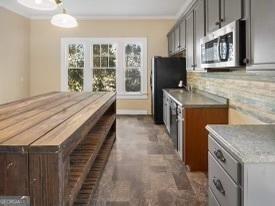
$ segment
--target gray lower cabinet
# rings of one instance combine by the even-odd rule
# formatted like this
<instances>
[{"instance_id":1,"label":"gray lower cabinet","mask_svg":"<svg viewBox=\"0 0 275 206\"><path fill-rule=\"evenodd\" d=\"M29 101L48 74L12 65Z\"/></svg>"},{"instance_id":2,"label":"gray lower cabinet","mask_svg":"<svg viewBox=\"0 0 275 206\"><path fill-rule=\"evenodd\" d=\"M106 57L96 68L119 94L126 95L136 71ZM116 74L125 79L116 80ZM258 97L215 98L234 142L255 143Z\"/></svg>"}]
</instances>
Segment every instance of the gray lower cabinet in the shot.
<instances>
[{"instance_id":1,"label":"gray lower cabinet","mask_svg":"<svg viewBox=\"0 0 275 206\"><path fill-rule=\"evenodd\" d=\"M208 141L208 168L209 190L209 206L215 205L228 206L241 206L241 198L242 194L241 185L241 175L240 170L241 164L227 152L226 153L226 148L224 148L218 143L214 140L210 133Z\"/></svg>"},{"instance_id":2,"label":"gray lower cabinet","mask_svg":"<svg viewBox=\"0 0 275 206\"><path fill-rule=\"evenodd\" d=\"M206 25L207 33L212 32L220 28L220 0L206 0L206 19Z\"/></svg>"},{"instance_id":3,"label":"gray lower cabinet","mask_svg":"<svg viewBox=\"0 0 275 206\"><path fill-rule=\"evenodd\" d=\"M251 8L247 12L250 13L247 26L248 42L247 41L248 48L247 52L249 61L249 66L246 68L249 70L275 70L275 37L274 39L275 31L275 15L274 11L275 5L275 0L265 0L261 1L257 0L246 0L247 8Z\"/></svg>"},{"instance_id":4,"label":"gray lower cabinet","mask_svg":"<svg viewBox=\"0 0 275 206\"><path fill-rule=\"evenodd\" d=\"M215 138L215 133L210 133L208 139L208 178L209 182L208 203L209 206L259 206L263 205L266 206L274 205L275 189L274 180L273 182L275 171L275 166L274 162L265 161L253 162L240 162L243 157L239 157L235 152L234 156L231 152L233 148L230 149L218 141L225 142L222 137ZM239 154L243 154L241 151Z\"/></svg>"},{"instance_id":5,"label":"gray lower cabinet","mask_svg":"<svg viewBox=\"0 0 275 206\"><path fill-rule=\"evenodd\" d=\"M186 17L186 69L189 71L191 71L195 69L194 60L194 13L192 10Z\"/></svg>"}]
</instances>

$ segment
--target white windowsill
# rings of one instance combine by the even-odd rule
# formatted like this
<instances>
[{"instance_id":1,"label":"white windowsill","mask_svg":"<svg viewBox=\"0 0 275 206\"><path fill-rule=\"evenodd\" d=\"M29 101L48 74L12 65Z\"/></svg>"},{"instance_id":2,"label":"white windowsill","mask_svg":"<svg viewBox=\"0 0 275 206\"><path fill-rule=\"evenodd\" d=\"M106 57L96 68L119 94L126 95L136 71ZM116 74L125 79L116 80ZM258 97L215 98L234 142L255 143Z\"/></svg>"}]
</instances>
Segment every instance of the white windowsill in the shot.
<instances>
[{"instance_id":1,"label":"white windowsill","mask_svg":"<svg viewBox=\"0 0 275 206\"><path fill-rule=\"evenodd\" d=\"M117 99L126 99L124 100L130 99L128 100L137 99L148 99L148 95L146 94L117 94Z\"/></svg>"}]
</instances>

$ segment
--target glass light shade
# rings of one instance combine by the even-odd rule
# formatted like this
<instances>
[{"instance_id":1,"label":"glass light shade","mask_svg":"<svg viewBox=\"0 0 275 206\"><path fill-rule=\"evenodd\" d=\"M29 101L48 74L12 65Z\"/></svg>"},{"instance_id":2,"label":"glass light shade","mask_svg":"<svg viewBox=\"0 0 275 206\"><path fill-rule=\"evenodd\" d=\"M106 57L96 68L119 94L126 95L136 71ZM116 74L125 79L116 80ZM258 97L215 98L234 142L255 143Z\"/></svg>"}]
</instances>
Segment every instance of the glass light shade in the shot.
<instances>
[{"instance_id":1,"label":"glass light shade","mask_svg":"<svg viewBox=\"0 0 275 206\"><path fill-rule=\"evenodd\" d=\"M32 9L41 10L47 11L54 10L57 8L57 4L56 4L55 0L17 0L18 2L19 3L24 6Z\"/></svg>"},{"instance_id":2,"label":"glass light shade","mask_svg":"<svg viewBox=\"0 0 275 206\"><path fill-rule=\"evenodd\" d=\"M65 28L73 28L78 26L77 19L72 16L65 13L60 13L62 14L57 14L53 16L51 20L51 24L53 24L55 26Z\"/></svg>"}]
</instances>

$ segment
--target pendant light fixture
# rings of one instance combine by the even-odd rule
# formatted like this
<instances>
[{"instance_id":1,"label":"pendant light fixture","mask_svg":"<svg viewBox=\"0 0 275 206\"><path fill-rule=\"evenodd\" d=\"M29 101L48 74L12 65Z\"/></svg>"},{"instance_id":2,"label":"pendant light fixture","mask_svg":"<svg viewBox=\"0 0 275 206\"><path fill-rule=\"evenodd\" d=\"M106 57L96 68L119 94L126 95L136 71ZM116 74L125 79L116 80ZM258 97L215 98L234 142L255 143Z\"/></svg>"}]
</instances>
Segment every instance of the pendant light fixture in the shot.
<instances>
[{"instance_id":1,"label":"pendant light fixture","mask_svg":"<svg viewBox=\"0 0 275 206\"><path fill-rule=\"evenodd\" d=\"M59 6L62 11L60 14L57 14L52 17L51 22L52 25L63 28L73 28L78 26L78 22L77 22L76 18L68 14L67 13L63 3L64 0L56 0L57 5Z\"/></svg>"},{"instance_id":2,"label":"pendant light fixture","mask_svg":"<svg viewBox=\"0 0 275 206\"><path fill-rule=\"evenodd\" d=\"M66 13L66 11L63 7L63 12L59 14L54 15L51 20L51 24L58 27L67 28L73 28L78 26L78 22L77 22L76 18Z\"/></svg>"},{"instance_id":3,"label":"pendant light fixture","mask_svg":"<svg viewBox=\"0 0 275 206\"><path fill-rule=\"evenodd\" d=\"M76 18L66 13L63 3L64 0L17 0L18 2L26 7L38 10L42 10L46 11L55 10L59 7L60 8L62 12L53 16L51 19L51 24L58 27L65 28L73 28L78 26L78 22L77 22Z\"/></svg>"},{"instance_id":4,"label":"pendant light fixture","mask_svg":"<svg viewBox=\"0 0 275 206\"><path fill-rule=\"evenodd\" d=\"M29 8L38 10L47 11L55 10L57 8L57 4L55 0L17 0L18 2L19 3L24 6Z\"/></svg>"}]
</instances>

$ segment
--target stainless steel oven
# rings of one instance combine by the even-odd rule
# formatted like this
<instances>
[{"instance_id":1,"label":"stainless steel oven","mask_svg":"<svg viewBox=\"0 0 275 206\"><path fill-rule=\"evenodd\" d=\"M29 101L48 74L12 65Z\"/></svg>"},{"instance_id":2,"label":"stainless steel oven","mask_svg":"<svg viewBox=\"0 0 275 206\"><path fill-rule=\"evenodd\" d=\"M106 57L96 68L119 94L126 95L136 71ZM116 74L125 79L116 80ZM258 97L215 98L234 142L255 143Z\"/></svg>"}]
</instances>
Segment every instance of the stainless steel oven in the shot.
<instances>
[{"instance_id":1,"label":"stainless steel oven","mask_svg":"<svg viewBox=\"0 0 275 206\"><path fill-rule=\"evenodd\" d=\"M201 39L200 43L201 47L201 59L203 68L230 68L239 67L244 64L245 54L245 22L240 20L233 22L222 28L214 32L209 34Z\"/></svg>"}]
</instances>

